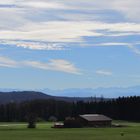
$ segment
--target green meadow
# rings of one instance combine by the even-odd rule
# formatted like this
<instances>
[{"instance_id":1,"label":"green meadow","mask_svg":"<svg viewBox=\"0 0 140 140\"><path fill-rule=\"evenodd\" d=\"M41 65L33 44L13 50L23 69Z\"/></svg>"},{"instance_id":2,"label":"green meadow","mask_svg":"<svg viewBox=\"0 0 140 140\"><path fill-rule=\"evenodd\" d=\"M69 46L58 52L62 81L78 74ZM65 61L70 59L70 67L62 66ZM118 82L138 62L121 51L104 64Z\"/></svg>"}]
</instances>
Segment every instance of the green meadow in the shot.
<instances>
[{"instance_id":1,"label":"green meadow","mask_svg":"<svg viewBox=\"0 0 140 140\"><path fill-rule=\"evenodd\" d=\"M54 124L50 123L41 123L37 124L37 128L35 129L27 129L27 124L21 123L0 123L0 140L140 140L140 123L137 123L123 122L120 121L116 123L120 123L126 125L127 125L127 127L117 128L88 128L68 129L55 129L50 127ZM122 136L121 134L123 133L124 135Z\"/></svg>"}]
</instances>

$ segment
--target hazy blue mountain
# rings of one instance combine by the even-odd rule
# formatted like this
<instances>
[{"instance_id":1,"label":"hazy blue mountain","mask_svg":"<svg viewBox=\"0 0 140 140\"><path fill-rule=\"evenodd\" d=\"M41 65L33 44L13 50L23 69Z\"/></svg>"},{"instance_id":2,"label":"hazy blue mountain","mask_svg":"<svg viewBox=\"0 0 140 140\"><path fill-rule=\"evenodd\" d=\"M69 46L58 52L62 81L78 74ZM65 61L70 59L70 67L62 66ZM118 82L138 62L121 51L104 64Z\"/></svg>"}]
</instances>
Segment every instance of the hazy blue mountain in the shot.
<instances>
[{"instance_id":1,"label":"hazy blue mountain","mask_svg":"<svg viewBox=\"0 0 140 140\"><path fill-rule=\"evenodd\" d=\"M41 91L45 93L48 93L49 95L60 96L77 97L102 97L102 96L106 98L113 98L125 96L140 96L140 86L134 86L136 87L131 87L125 88L119 87L103 88L98 88L94 89L90 88L86 88L80 89L76 88L60 90L56 90L44 89L38 91Z\"/></svg>"},{"instance_id":2,"label":"hazy blue mountain","mask_svg":"<svg viewBox=\"0 0 140 140\"><path fill-rule=\"evenodd\" d=\"M91 97L89 98L94 97L92 98L98 97L111 98L115 98L125 96L140 96L140 86L135 86L133 87L124 88L120 87L103 88L94 88L96 89L89 88L85 88L81 89L77 88L73 88L60 90L52 90L47 88L45 89L34 89L35 92L36 91L41 92L46 94L49 95L53 96L70 97ZM1 92L5 92L20 91L24 91L24 89L0 89ZM28 91L33 91L33 89L31 90Z\"/></svg>"}]
</instances>

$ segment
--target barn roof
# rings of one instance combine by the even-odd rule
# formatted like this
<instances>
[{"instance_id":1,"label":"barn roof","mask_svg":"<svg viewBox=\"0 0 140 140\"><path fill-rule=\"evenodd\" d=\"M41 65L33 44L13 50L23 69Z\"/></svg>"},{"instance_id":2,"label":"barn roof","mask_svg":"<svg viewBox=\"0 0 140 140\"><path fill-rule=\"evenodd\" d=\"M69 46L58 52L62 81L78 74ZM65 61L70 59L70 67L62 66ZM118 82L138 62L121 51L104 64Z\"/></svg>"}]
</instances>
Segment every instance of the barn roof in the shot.
<instances>
[{"instance_id":1,"label":"barn roof","mask_svg":"<svg viewBox=\"0 0 140 140\"><path fill-rule=\"evenodd\" d=\"M85 115L80 115L81 118L88 121L111 121L112 119L104 115L98 114L83 114Z\"/></svg>"}]
</instances>

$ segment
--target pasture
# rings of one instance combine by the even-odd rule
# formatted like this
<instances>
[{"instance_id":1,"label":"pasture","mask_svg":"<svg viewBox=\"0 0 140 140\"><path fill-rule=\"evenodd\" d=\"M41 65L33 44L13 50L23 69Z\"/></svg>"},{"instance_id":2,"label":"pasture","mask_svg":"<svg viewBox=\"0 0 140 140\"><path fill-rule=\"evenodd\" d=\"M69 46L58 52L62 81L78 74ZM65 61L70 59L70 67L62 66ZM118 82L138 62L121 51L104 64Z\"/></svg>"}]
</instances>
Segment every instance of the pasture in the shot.
<instances>
[{"instance_id":1,"label":"pasture","mask_svg":"<svg viewBox=\"0 0 140 140\"><path fill-rule=\"evenodd\" d=\"M88 128L68 129L55 129L50 127L54 124L50 123L38 123L36 129L27 129L27 124L23 123L0 123L0 139L3 140L139 140L140 138L140 123L139 123L119 122L119 123L127 125L127 127L119 128ZM122 132L124 135L123 137L121 134Z\"/></svg>"}]
</instances>

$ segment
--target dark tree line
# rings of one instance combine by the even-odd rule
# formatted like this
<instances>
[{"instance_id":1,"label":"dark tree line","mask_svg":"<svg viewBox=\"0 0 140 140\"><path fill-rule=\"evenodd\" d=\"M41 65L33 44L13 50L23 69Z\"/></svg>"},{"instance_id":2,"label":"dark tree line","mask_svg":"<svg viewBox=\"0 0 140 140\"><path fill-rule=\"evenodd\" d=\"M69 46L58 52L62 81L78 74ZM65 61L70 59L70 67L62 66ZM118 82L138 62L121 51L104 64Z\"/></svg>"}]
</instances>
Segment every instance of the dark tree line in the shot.
<instances>
[{"instance_id":1,"label":"dark tree line","mask_svg":"<svg viewBox=\"0 0 140 140\"><path fill-rule=\"evenodd\" d=\"M27 121L28 116L30 116L30 114L35 114L35 116L39 119L37 120L41 120L48 121L51 116L55 116L58 120L63 120L67 117L75 117L79 115L80 114L103 114L108 116L114 119L122 120L135 121L140 121L140 97L122 97L124 98L120 98L106 101L103 100L99 102L85 102L81 101L74 103L66 102L62 101L48 100L37 100L19 103L12 103L4 104L0 105L0 121L4 121L8 122L15 121Z\"/></svg>"}]
</instances>

